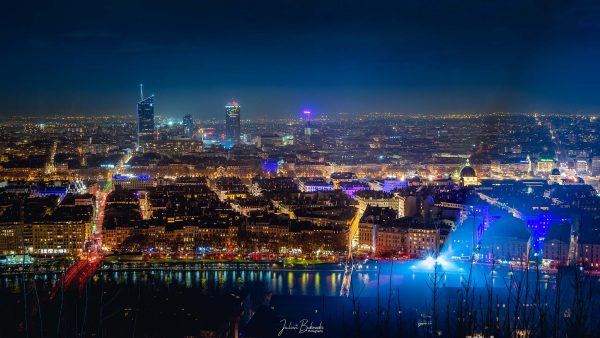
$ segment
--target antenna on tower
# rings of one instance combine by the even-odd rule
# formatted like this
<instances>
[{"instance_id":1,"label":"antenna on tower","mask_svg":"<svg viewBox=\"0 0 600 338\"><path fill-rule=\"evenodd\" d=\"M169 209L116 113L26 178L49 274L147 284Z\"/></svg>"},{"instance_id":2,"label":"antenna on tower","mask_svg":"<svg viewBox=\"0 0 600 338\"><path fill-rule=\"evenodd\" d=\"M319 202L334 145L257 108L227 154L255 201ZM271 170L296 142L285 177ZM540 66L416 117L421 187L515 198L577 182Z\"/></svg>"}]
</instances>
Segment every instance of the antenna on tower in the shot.
<instances>
[{"instance_id":1,"label":"antenna on tower","mask_svg":"<svg viewBox=\"0 0 600 338\"><path fill-rule=\"evenodd\" d=\"M143 84L140 84L140 98L143 102L144 99L143 94Z\"/></svg>"}]
</instances>

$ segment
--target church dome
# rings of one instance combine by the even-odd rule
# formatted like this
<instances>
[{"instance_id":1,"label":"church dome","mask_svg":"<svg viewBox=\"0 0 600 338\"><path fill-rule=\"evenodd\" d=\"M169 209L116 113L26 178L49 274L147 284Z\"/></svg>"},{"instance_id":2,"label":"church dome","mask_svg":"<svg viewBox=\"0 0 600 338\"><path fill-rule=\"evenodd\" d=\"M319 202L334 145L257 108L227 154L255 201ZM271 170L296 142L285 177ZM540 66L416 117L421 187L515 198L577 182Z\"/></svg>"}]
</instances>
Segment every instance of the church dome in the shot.
<instances>
[{"instance_id":1,"label":"church dome","mask_svg":"<svg viewBox=\"0 0 600 338\"><path fill-rule=\"evenodd\" d=\"M551 175L561 175L560 170L558 168L554 168L553 170L552 168Z\"/></svg>"},{"instance_id":2,"label":"church dome","mask_svg":"<svg viewBox=\"0 0 600 338\"><path fill-rule=\"evenodd\" d=\"M477 175L474 169L467 163L461 170L460 173L460 177L477 177Z\"/></svg>"}]
</instances>

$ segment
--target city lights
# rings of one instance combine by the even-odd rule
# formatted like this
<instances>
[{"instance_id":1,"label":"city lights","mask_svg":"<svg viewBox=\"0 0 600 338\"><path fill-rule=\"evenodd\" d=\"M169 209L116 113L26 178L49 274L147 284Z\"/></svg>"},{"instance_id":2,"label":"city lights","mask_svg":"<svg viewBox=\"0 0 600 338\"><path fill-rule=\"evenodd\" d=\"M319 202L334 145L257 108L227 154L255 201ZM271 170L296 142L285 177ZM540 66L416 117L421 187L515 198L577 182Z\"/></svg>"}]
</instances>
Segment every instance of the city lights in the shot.
<instances>
[{"instance_id":1,"label":"city lights","mask_svg":"<svg viewBox=\"0 0 600 338\"><path fill-rule=\"evenodd\" d=\"M591 337L598 336L600 297L600 80L600 4L575 2L423 1L230 1L41 3L3 2L0 127L0 337L312 337Z\"/></svg>"}]
</instances>

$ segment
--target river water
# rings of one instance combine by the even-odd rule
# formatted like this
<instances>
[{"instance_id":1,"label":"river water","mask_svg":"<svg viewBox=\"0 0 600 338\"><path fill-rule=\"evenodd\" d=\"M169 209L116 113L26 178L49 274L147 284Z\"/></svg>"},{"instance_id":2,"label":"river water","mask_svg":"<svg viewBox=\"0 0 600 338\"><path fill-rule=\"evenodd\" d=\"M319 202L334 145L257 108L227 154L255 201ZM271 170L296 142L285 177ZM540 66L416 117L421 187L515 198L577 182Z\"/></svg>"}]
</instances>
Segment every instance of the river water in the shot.
<instances>
[{"instance_id":1,"label":"river water","mask_svg":"<svg viewBox=\"0 0 600 338\"><path fill-rule=\"evenodd\" d=\"M380 263L369 261L356 265L351 275L351 282L344 284L349 275L344 273L344 266L334 264L292 269L237 269L233 265L213 269L178 271L171 268L160 268L141 270L104 268L92 278L85 289L67 291L50 300L47 295L58 279L56 275L50 274L31 276L0 276L1 302L0 337L37 336L42 332L47 336L73 337L82 336L118 337L122 336L173 337L198 335L201 328L207 327L228 314L226 303L243 304L238 332L275 336L279 333L282 320L293 321L309 320L324 327L323 332L314 334L334 337L348 335L359 329L366 336L380 336L383 321L388 320L389 333L403 331L410 335L425 335L430 323L427 316L432 310L434 271L430 262L420 261L388 262ZM452 308L469 279L469 265L464 263L445 263L438 266L437 302L440 316ZM506 304L506 291L516 286L511 274L521 274L504 267L474 265L471 274L471 283L476 294L481 295L493 288L496 298L493 303L500 307ZM542 294L553 295L557 285L555 276L531 271L529 283L534 290L536 284ZM298 330L285 330L281 336L299 336ZM255 320L254 325L247 326L251 317ZM392 323L405 321L403 327Z\"/></svg>"}]
</instances>

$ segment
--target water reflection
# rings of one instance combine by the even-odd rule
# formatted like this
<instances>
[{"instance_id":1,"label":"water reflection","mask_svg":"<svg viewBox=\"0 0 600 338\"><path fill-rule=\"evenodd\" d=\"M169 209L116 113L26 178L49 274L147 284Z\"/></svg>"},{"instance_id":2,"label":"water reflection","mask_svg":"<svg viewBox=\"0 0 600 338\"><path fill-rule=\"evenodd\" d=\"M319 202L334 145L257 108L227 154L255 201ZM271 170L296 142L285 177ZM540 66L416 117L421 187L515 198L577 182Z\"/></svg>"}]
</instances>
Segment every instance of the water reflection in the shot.
<instances>
[{"instance_id":1,"label":"water reflection","mask_svg":"<svg viewBox=\"0 0 600 338\"><path fill-rule=\"evenodd\" d=\"M343 274L339 269L330 267L310 270L224 270L170 271L163 268L154 270L99 271L91 281L92 286L106 283L114 286L148 284L201 289L203 293L222 292L229 290L240 290L249 285L261 284L267 290L279 295L337 296L340 292ZM381 288L390 286L394 289L403 289L412 294L418 294L426 289L426 283L430 278L431 271L416 269L413 261L405 263L381 263L381 267L376 267L373 262L369 268L355 269L351 279L353 287L365 296L376 296L378 284ZM488 283L497 288L502 288L506 284L502 281L510 277L510 272L505 269L497 268L492 273L488 267L480 266L475 268L471 282L475 285L483 287ZM452 271L444 271L443 281L445 287L459 287L468 280L468 270L456 269ZM25 283L37 282L39 288L52 288L58 281L58 274L42 274L35 276L25 276ZM0 287L5 288L15 293L21 292L24 280L22 275L0 277ZM554 276L545 276L540 286L552 289Z\"/></svg>"}]
</instances>

